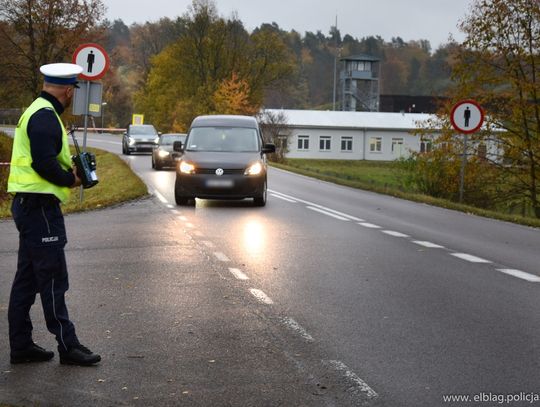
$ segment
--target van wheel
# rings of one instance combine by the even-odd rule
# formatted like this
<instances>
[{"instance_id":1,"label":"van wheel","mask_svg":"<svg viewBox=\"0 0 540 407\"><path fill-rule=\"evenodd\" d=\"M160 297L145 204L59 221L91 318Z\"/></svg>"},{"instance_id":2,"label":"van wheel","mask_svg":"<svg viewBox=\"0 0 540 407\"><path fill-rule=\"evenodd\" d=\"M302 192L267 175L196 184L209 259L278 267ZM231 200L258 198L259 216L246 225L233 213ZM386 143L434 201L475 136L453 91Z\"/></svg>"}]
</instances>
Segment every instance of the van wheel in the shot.
<instances>
[{"instance_id":1,"label":"van wheel","mask_svg":"<svg viewBox=\"0 0 540 407\"><path fill-rule=\"evenodd\" d=\"M254 206L261 207L265 206L267 201L267 185L266 180L264 183L263 192L261 196L255 197L253 198L254 202Z\"/></svg>"}]
</instances>

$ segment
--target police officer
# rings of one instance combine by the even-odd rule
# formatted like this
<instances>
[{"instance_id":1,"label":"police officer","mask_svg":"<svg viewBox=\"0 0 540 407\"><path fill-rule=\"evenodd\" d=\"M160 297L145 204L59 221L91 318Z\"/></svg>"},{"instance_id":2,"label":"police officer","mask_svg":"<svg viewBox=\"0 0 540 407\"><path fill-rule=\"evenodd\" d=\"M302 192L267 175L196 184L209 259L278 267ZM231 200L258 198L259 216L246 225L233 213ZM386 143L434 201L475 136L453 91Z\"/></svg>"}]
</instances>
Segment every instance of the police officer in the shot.
<instances>
[{"instance_id":1,"label":"police officer","mask_svg":"<svg viewBox=\"0 0 540 407\"><path fill-rule=\"evenodd\" d=\"M15 133L7 191L15 194L12 205L12 214L19 233L19 246L17 270L12 287L8 312L11 363L41 362L53 359L54 353L35 344L32 339L32 323L28 314L39 292L48 330L56 336L61 364L92 365L100 361L101 357L79 343L73 324L69 318L64 296L68 288L68 276L64 248L67 242L63 216L59 204L68 201L70 189L78 186L82 183L72 165L67 134L60 116L71 103L78 76L83 71L79 65L59 63L44 65L39 69L44 76L43 90L40 95L20 117Z\"/></svg>"}]
</instances>

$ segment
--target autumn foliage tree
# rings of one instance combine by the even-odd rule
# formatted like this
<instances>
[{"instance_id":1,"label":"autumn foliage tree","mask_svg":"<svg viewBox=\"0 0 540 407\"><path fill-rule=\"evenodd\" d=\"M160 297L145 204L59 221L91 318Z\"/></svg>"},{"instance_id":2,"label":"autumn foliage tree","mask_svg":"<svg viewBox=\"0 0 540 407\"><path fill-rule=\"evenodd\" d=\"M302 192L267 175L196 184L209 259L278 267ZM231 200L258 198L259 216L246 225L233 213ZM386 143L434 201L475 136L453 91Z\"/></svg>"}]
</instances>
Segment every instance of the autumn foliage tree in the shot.
<instances>
[{"instance_id":1,"label":"autumn foliage tree","mask_svg":"<svg viewBox=\"0 0 540 407\"><path fill-rule=\"evenodd\" d=\"M468 160L465 176L465 202L489 208L499 205L510 207L516 204L528 203L534 216L540 217L540 39L540 2L536 0L477 0L459 27L467 36L463 43L453 48L453 85L450 89L448 101L441 108L438 122L427 125L423 132L429 133L430 129L437 128L441 132L434 140L434 150L429 153L415 154L416 160L414 171L417 185L426 193L456 200L459 176L457 172L464 149L463 138L455 133L449 124L449 114L453 103L463 99L476 99L486 110L486 124L482 131L472 134L466 152Z\"/></svg>"},{"instance_id":2,"label":"autumn foliage tree","mask_svg":"<svg viewBox=\"0 0 540 407\"><path fill-rule=\"evenodd\" d=\"M20 99L20 103L27 102L37 95L40 89L42 78L38 68L43 64L57 62L69 62L73 53L77 47L85 39L95 38L97 27L104 14L105 9L101 0L0 0L0 72L7 87L11 90L10 95L2 96Z\"/></svg>"},{"instance_id":3,"label":"autumn foliage tree","mask_svg":"<svg viewBox=\"0 0 540 407\"><path fill-rule=\"evenodd\" d=\"M540 19L540 2L536 0L477 0L469 15L461 24L461 29L467 36L457 57L454 72L456 84L455 97L473 96L486 108L488 125L505 130L495 135L504 155L493 161L493 165L500 165L508 182L506 190L510 198L528 200L536 217L540 217Z\"/></svg>"},{"instance_id":4,"label":"autumn foliage tree","mask_svg":"<svg viewBox=\"0 0 540 407\"><path fill-rule=\"evenodd\" d=\"M276 34L268 30L261 30L250 35L239 20L220 18L212 1L196 0L192 5L190 13L183 18L185 26L177 41L167 47L152 59L152 66L144 87L136 96L136 105L160 128L165 129L186 130L193 118L200 114L220 112L227 97L231 103L227 108L239 103L246 112L258 110L263 100L265 88L278 81L292 71L292 61L285 45ZM237 101L230 99L234 94Z\"/></svg>"}]
</instances>

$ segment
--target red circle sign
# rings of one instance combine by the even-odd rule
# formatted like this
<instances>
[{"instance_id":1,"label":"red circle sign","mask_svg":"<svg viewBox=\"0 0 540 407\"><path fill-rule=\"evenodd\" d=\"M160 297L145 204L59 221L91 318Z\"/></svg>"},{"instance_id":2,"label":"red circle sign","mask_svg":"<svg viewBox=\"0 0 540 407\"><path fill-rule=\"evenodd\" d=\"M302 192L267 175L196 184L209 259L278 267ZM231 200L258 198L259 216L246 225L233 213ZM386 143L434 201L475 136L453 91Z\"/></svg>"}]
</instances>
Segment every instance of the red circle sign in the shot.
<instances>
[{"instance_id":1,"label":"red circle sign","mask_svg":"<svg viewBox=\"0 0 540 407\"><path fill-rule=\"evenodd\" d=\"M450 117L452 125L455 129L461 133L466 134L474 133L480 129L484 120L484 112L480 105L475 100L464 100L457 103L452 109Z\"/></svg>"},{"instance_id":2,"label":"red circle sign","mask_svg":"<svg viewBox=\"0 0 540 407\"><path fill-rule=\"evenodd\" d=\"M82 67L84 71L78 76L81 78L87 80L96 80L102 78L110 66L110 59L104 48L97 44L91 43L87 43L79 46L73 55L72 62Z\"/></svg>"}]
</instances>

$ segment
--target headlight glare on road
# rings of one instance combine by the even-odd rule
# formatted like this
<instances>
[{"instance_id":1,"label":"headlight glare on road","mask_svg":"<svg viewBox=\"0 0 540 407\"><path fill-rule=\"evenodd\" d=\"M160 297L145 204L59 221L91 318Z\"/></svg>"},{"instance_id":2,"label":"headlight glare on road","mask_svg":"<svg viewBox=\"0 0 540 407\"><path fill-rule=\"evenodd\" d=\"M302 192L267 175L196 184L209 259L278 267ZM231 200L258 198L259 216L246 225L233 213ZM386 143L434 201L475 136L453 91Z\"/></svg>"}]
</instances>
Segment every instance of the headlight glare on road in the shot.
<instances>
[{"instance_id":1,"label":"headlight glare on road","mask_svg":"<svg viewBox=\"0 0 540 407\"><path fill-rule=\"evenodd\" d=\"M263 168L261 163L260 162L256 162L248 167L245 171L244 175L258 175L262 172Z\"/></svg>"},{"instance_id":2,"label":"headlight glare on road","mask_svg":"<svg viewBox=\"0 0 540 407\"><path fill-rule=\"evenodd\" d=\"M165 157L169 156L169 152L164 150L159 150L158 152L158 156L161 158L165 158Z\"/></svg>"},{"instance_id":3,"label":"headlight glare on road","mask_svg":"<svg viewBox=\"0 0 540 407\"><path fill-rule=\"evenodd\" d=\"M180 164L179 169L180 167L180 172L186 174L193 174L195 171L195 166L187 162L183 161Z\"/></svg>"}]
</instances>

